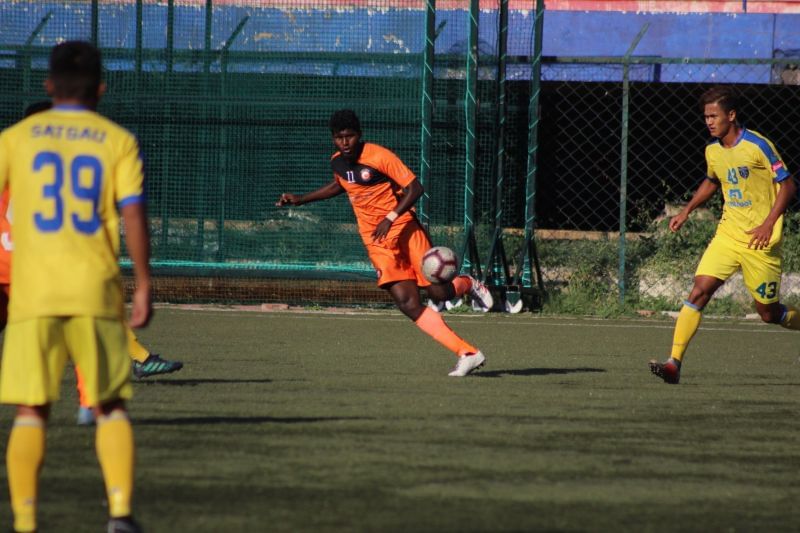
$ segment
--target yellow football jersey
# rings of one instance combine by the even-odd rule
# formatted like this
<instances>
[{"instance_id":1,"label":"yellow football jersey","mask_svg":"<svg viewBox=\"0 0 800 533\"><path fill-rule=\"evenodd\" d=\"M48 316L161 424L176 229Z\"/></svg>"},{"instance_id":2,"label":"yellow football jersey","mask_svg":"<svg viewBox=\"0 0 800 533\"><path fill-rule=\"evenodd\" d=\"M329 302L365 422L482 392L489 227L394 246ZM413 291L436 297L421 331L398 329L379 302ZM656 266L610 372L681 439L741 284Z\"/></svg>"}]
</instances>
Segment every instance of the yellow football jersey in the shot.
<instances>
[{"instance_id":1,"label":"yellow football jersey","mask_svg":"<svg viewBox=\"0 0 800 533\"><path fill-rule=\"evenodd\" d=\"M773 144L759 133L743 129L735 145L726 149L718 140L708 145L705 152L708 167L707 174L708 178L721 185L724 202L723 212L717 231L745 245L749 244L751 237L745 233L763 223L775 202L781 182L791 177ZM780 242L782 237L783 215L775 224L770 242L770 247Z\"/></svg>"},{"instance_id":2,"label":"yellow football jersey","mask_svg":"<svg viewBox=\"0 0 800 533\"><path fill-rule=\"evenodd\" d=\"M14 247L12 258L9 322L47 316L123 317L124 311L118 261L120 238L119 208L130 203L144 201L142 162L137 141L132 134L110 120L92 111L76 106L57 106L50 110L32 115L0 133L0 189L8 184L14 209L12 232Z\"/></svg>"}]
</instances>

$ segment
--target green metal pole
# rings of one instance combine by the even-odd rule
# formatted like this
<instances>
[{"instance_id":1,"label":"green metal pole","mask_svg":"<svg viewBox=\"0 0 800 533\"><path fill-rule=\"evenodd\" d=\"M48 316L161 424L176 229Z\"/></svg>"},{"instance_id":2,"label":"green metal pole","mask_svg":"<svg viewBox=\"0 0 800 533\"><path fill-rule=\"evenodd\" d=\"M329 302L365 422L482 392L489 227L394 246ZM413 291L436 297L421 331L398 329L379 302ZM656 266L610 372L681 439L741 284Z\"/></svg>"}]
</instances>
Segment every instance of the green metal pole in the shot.
<instances>
[{"instance_id":1,"label":"green metal pole","mask_svg":"<svg viewBox=\"0 0 800 533\"><path fill-rule=\"evenodd\" d=\"M31 88L32 64L32 59L33 51L32 46L33 42L43 29L52 16L52 11L46 14L39 22L24 43L25 49L23 56L23 60L22 71L23 75L22 84L23 93L26 97L23 102L23 109L29 105L30 101L27 97L30 96Z\"/></svg>"},{"instance_id":2,"label":"green metal pole","mask_svg":"<svg viewBox=\"0 0 800 533\"><path fill-rule=\"evenodd\" d=\"M433 105L432 94L434 79L433 71L435 52L435 17L436 13L435 0L426 0L425 23L426 27L425 44L423 55L421 121L421 139L420 170L419 179L424 188L430 181L431 170L432 126ZM430 197L427 189L423 194L418 207L418 214L421 222L425 228L429 227L430 221L429 217Z\"/></svg>"},{"instance_id":3,"label":"green metal pole","mask_svg":"<svg viewBox=\"0 0 800 533\"><path fill-rule=\"evenodd\" d=\"M494 225L495 229L502 227L503 213L503 205L502 198L504 186L505 133L506 121L506 92L507 58L508 22L508 0L500 0L498 21L499 27L497 89L497 138L495 196L495 208Z\"/></svg>"},{"instance_id":4,"label":"green metal pole","mask_svg":"<svg viewBox=\"0 0 800 533\"><path fill-rule=\"evenodd\" d=\"M211 47L211 39L213 16L213 0L206 0L205 9L205 31L204 38L203 71L207 93L211 90L210 72L212 52ZM196 193L197 225L197 233L198 237L196 255L198 259L202 261L204 251L205 231L205 203L199 193ZM198 188L198 191L204 191L208 189L212 176L205 175L204 178L204 188ZM204 168L210 168L209 153L204 156L207 163Z\"/></svg>"},{"instance_id":5,"label":"green metal pole","mask_svg":"<svg viewBox=\"0 0 800 533\"><path fill-rule=\"evenodd\" d=\"M649 27L649 23L646 23L639 32L624 56L623 63L622 117L621 146L621 158L619 228L619 251L618 284L620 304L625 304L626 286L625 280L626 272L626 227L627 205L627 183L629 116L630 84L629 70L630 66L629 60L641 40Z\"/></svg>"},{"instance_id":6,"label":"green metal pole","mask_svg":"<svg viewBox=\"0 0 800 533\"><path fill-rule=\"evenodd\" d=\"M135 46L135 70L137 74L137 91L138 89L138 80L142 71L142 58L143 36L143 0L136 0L136 23ZM138 100L138 93L137 95L137 102Z\"/></svg>"},{"instance_id":7,"label":"green metal pole","mask_svg":"<svg viewBox=\"0 0 800 533\"><path fill-rule=\"evenodd\" d=\"M525 250L530 250L530 244L534 238L536 181L538 166L537 160L538 148L539 104L541 88L541 68L543 41L544 0L536 0L535 17L533 27L533 46L531 66L531 85L528 114L529 131L528 136L526 186L525 221ZM525 252L523 258L521 284L526 287L531 285L531 258L529 253Z\"/></svg>"},{"instance_id":8,"label":"green metal pole","mask_svg":"<svg viewBox=\"0 0 800 533\"><path fill-rule=\"evenodd\" d=\"M465 175L464 204L464 217L465 237L468 239L474 228L474 190L475 182L477 91L478 39L479 0L470 0L468 44L466 63L465 118L466 137L465 142ZM471 264L469 254L464 252L462 259L462 271L470 270ZM469 248L465 246L465 250Z\"/></svg>"},{"instance_id":9,"label":"green metal pole","mask_svg":"<svg viewBox=\"0 0 800 533\"><path fill-rule=\"evenodd\" d=\"M169 157L162 157L162 174L160 206L161 225L160 246L165 251L168 244L169 222L169 182L170 172ZM166 48L166 63L165 86L166 87L172 84L172 74L174 67L173 60L174 38L174 0L168 0L167 7ZM171 127L171 114L172 104L167 104L166 109L168 114L164 118L162 129L163 140L167 147L169 142Z\"/></svg>"},{"instance_id":10,"label":"green metal pole","mask_svg":"<svg viewBox=\"0 0 800 533\"><path fill-rule=\"evenodd\" d=\"M167 28L166 41L166 70L169 74L172 72L174 67L173 63L174 39L174 0L169 0L167 6Z\"/></svg>"},{"instance_id":11,"label":"green metal pole","mask_svg":"<svg viewBox=\"0 0 800 533\"><path fill-rule=\"evenodd\" d=\"M92 0L91 5L91 42L94 46L98 46L98 39L99 17L99 0Z\"/></svg>"},{"instance_id":12,"label":"green metal pole","mask_svg":"<svg viewBox=\"0 0 800 533\"><path fill-rule=\"evenodd\" d=\"M224 261L226 253L225 246L225 234L224 229L226 218L228 163L227 157L228 151L228 127L227 123L228 113L228 67L229 49L241 32L249 19L246 15L239 23L232 33L222 46L220 58L221 64L221 120L222 126L220 132L220 187L219 192L220 202L217 225L218 237L218 261Z\"/></svg>"},{"instance_id":13,"label":"green metal pole","mask_svg":"<svg viewBox=\"0 0 800 533\"><path fill-rule=\"evenodd\" d=\"M205 17L204 48L204 73L208 74L210 72L211 56L211 40L213 24L213 0L206 0Z\"/></svg>"}]
</instances>

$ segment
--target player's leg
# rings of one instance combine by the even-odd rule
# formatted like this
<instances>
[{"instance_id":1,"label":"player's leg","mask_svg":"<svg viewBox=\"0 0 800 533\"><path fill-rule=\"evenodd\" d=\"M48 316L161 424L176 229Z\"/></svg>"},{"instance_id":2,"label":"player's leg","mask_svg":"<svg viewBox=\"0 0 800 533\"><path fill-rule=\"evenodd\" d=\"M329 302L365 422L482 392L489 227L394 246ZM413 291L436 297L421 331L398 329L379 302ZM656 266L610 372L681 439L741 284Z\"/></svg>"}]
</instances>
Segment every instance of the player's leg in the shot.
<instances>
[{"instance_id":1,"label":"player's leg","mask_svg":"<svg viewBox=\"0 0 800 533\"><path fill-rule=\"evenodd\" d=\"M767 250L748 250L743 253L742 270L745 285L753 297L758 314L765 323L779 324L783 327L796 330L800 329L800 312L792 306L780 303L779 298L782 271L781 250L780 248Z\"/></svg>"},{"instance_id":2,"label":"player's leg","mask_svg":"<svg viewBox=\"0 0 800 533\"><path fill-rule=\"evenodd\" d=\"M691 340L699 327L703 310L717 290L723 285L724 281L713 276L697 275L694 281L694 285L688 297L685 301L679 313L674 330L671 358L680 362Z\"/></svg>"},{"instance_id":3,"label":"player's leg","mask_svg":"<svg viewBox=\"0 0 800 533\"><path fill-rule=\"evenodd\" d=\"M79 408L77 416L77 424L83 426L89 426L94 425L95 419L94 410L89 402L87 393L86 392L86 383L77 365L74 368L76 379L76 385L79 402Z\"/></svg>"},{"instance_id":4,"label":"player's leg","mask_svg":"<svg viewBox=\"0 0 800 533\"><path fill-rule=\"evenodd\" d=\"M110 520L119 519L126 521L132 521L132 510L131 503L133 490L135 449L133 432L124 401L120 399L108 401L101 404L95 409L97 424L95 444L97 456L101 466L108 500Z\"/></svg>"},{"instance_id":5,"label":"player's leg","mask_svg":"<svg viewBox=\"0 0 800 533\"><path fill-rule=\"evenodd\" d=\"M62 319L52 318L42 318L13 323L8 328L5 334L0 382L0 403L17 405L15 417L7 445L6 456L10 497L16 531L36 531L36 513L38 502L38 481L45 454L46 423L49 415L49 404L58 398L61 378L67 356L61 328Z\"/></svg>"},{"instance_id":6,"label":"player's leg","mask_svg":"<svg viewBox=\"0 0 800 533\"><path fill-rule=\"evenodd\" d=\"M408 258L409 265L414 272L419 286L424 287L429 298L435 302L439 303L452 300L469 294L473 301L477 303L480 309L485 312L489 311L494 304L493 298L490 291L483 283L469 275L458 275L451 282L442 284L430 284L422 274L421 269L423 257L432 246L429 237L423 228L418 223L409 223L398 238L398 245L401 255Z\"/></svg>"},{"instance_id":7,"label":"player's leg","mask_svg":"<svg viewBox=\"0 0 800 533\"><path fill-rule=\"evenodd\" d=\"M421 257L431 246L426 234L419 224L412 223L405 226L400 233L381 245L367 245L367 252L379 276L377 285L389 291L399 309L408 317L424 332L458 356L458 364L464 367L455 375L462 376L482 365L485 358L479 350L459 337L447 326L440 314L421 303L418 284L429 284L421 272Z\"/></svg>"},{"instance_id":8,"label":"player's leg","mask_svg":"<svg viewBox=\"0 0 800 533\"><path fill-rule=\"evenodd\" d=\"M421 303L419 293L419 289L415 281L405 280L390 284L386 286L399 309L414 322L417 327L458 357L456 367L448 374L454 377L462 377L485 364L485 357L482 352L457 335L445 322L440 314Z\"/></svg>"},{"instance_id":9,"label":"player's leg","mask_svg":"<svg viewBox=\"0 0 800 533\"><path fill-rule=\"evenodd\" d=\"M483 283L469 275L459 275L450 282L441 284L432 284L425 287L427 293L430 298L436 302L442 302L461 297L466 294L470 294L471 298L475 301L484 312L489 310L493 306L494 301L490 291Z\"/></svg>"},{"instance_id":10,"label":"player's leg","mask_svg":"<svg viewBox=\"0 0 800 533\"><path fill-rule=\"evenodd\" d=\"M139 379L155 375L170 373L180 370L183 366L183 362L165 360L158 354L152 353L140 343L132 329L125 324L128 346L128 352L133 361L133 371L135 376Z\"/></svg>"},{"instance_id":11,"label":"player's leg","mask_svg":"<svg viewBox=\"0 0 800 533\"><path fill-rule=\"evenodd\" d=\"M479 350L463 340L449 328L440 315L427 307L422 305L419 294L419 288L414 280L405 280L388 284L384 286L392 296L399 310L409 318L422 330L449 350L457 354L474 353Z\"/></svg>"},{"instance_id":12,"label":"player's leg","mask_svg":"<svg viewBox=\"0 0 800 533\"><path fill-rule=\"evenodd\" d=\"M70 353L86 384L87 403L95 407L97 428L95 441L97 454L105 483L110 519L129 519L131 515L131 504L134 474L134 442L133 433L124 402L133 395L130 383L130 361L127 351L127 340L123 323L119 320L90 317L73 317L68 320L65 333Z\"/></svg>"},{"instance_id":13,"label":"player's leg","mask_svg":"<svg viewBox=\"0 0 800 533\"><path fill-rule=\"evenodd\" d=\"M719 238L715 237L709 245L702 257L697 269L692 290L680 310L674 329L670 356L665 362L650 361L650 369L652 373L661 378L667 383L674 384L679 383L681 367L684 355L688 346L698 329L701 321L703 310L715 293L733 273L737 271L740 265L741 259L735 244Z\"/></svg>"},{"instance_id":14,"label":"player's leg","mask_svg":"<svg viewBox=\"0 0 800 533\"><path fill-rule=\"evenodd\" d=\"M142 345L131 328L126 325L126 334L128 345L128 352L132 360L140 363L144 363L150 355L149 350Z\"/></svg>"},{"instance_id":15,"label":"player's leg","mask_svg":"<svg viewBox=\"0 0 800 533\"><path fill-rule=\"evenodd\" d=\"M49 415L49 406L25 406L19 405L16 410L16 414L8 440L6 454L6 461L12 511L14 516L13 531L18 532L31 532L37 529L36 515L38 499L38 481L45 454L46 426Z\"/></svg>"}]
</instances>

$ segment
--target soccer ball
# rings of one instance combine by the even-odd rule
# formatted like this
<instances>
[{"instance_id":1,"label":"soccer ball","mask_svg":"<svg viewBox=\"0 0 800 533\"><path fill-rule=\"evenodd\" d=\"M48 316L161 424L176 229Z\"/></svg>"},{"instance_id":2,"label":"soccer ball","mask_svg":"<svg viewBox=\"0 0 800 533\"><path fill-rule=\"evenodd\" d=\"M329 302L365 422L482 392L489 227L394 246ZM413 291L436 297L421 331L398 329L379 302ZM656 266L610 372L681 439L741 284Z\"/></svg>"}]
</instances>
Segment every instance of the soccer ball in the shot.
<instances>
[{"instance_id":1,"label":"soccer ball","mask_svg":"<svg viewBox=\"0 0 800 533\"><path fill-rule=\"evenodd\" d=\"M424 276L429 282L439 284L446 283L455 278L458 270L458 259L455 253L452 249L441 246L437 246L431 248L424 254L421 267Z\"/></svg>"}]
</instances>

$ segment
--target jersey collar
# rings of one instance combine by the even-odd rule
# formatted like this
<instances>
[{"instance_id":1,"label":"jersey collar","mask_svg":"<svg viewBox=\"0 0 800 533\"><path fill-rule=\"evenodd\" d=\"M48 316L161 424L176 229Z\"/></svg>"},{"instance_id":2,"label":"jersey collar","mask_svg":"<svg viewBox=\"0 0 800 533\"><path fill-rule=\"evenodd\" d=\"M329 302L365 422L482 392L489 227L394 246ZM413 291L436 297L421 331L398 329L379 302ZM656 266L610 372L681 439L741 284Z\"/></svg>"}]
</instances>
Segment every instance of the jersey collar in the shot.
<instances>
[{"instance_id":1,"label":"jersey collar","mask_svg":"<svg viewBox=\"0 0 800 533\"><path fill-rule=\"evenodd\" d=\"M53 110L66 111L87 111L88 109L87 107L82 105L76 104L59 104L52 107Z\"/></svg>"},{"instance_id":2,"label":"jersey collar","mask_svg":"<svg viewBox=\"0 0 800 533\"><path fill-rule=\"evenodd\" d=\"M734 148L735 147L741 142L747 131L746 127L742 126L742 128L739 135L734 143L730 148ZM725 147L720 138L717 138L717 142L721 147L725 149L730 149L726 147Z\"/></svg>"}]
</instances>

